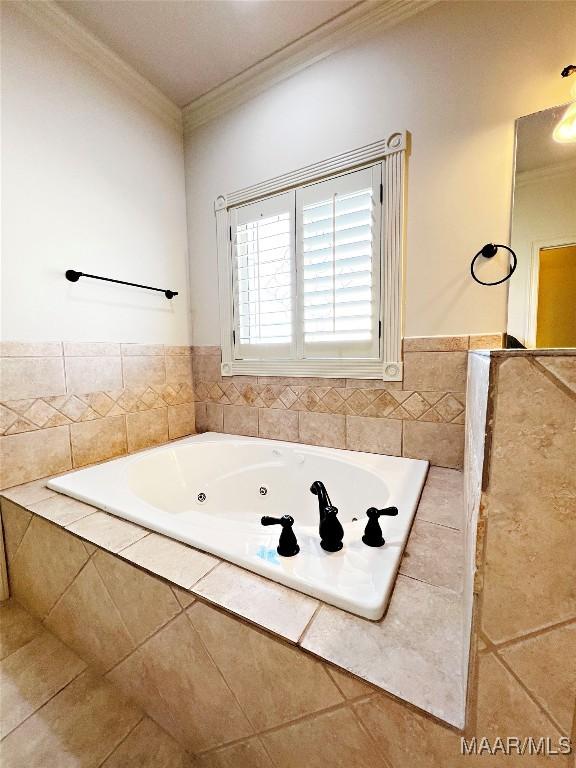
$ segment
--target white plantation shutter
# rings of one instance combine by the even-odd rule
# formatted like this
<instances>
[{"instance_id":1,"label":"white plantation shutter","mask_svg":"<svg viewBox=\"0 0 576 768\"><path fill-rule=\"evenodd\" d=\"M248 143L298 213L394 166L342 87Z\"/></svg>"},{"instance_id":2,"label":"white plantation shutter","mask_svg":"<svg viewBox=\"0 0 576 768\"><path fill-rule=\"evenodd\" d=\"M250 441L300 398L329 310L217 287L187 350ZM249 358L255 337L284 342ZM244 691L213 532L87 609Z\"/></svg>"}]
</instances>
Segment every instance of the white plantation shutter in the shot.
<instances>
[{"instance_id":1,"label":"white plantation shutter","mask_svg":"<svg viewBox=\"0 0 576 768\"><path fill-rule=\"evenodd\" d=\"M294 347L295 274L294 246L294 191L237 208L233 213L232 226L232 242L234 297L234 325L236 358L247 358L292 357Z\"/></svg>"},{"instance_id":2,"label":"white plantation shutter","mask_svg":"<svg viewBox=\"0 0 576 768\"><path fill-rule=\"evenodd\" d=\"M301 358L340 357L377 358L379 353L380 287L380 198L381 170L380 165L300 188L296 193L297 217L298 318L301 331L298 348Z\"/></svg>"}]
</instances>

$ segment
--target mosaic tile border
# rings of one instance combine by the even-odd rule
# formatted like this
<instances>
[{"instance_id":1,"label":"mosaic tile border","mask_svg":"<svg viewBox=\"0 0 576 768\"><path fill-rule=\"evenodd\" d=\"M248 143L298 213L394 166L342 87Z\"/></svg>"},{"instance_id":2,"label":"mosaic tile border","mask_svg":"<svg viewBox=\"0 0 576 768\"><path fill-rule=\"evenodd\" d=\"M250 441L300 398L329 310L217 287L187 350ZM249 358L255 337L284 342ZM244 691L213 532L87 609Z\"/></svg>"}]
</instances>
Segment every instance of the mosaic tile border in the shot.
<instances>
[{"instance_id":1,"label":"mosaic tile border","mask_svg":"<svg viewBox=\"0 0 576 768\"><path fill-rule=\"evenodd\" d=\"M142 412L170 406L181 405L194 402L193 387L186 382L159 386L129 387L118 390L99 391L82 394L71 394L0 402L0 435L12 435L26 432L132 413Z\"/></svg>"},{"instance_id":2,"label":"mosaic tile border","mask_svg":"<svg viewBox=\"0 0 576 768\"><path fill-rule=\"evenodd\" d=\"M263 408L409 420L463 424L465 413L465 392L423 392L377 388L329 387L286 385L243 384L236 382L212 382L200 381L195 383L195 402L218 403L224 405L248 406Z\"/></svg>"}]
</instances>

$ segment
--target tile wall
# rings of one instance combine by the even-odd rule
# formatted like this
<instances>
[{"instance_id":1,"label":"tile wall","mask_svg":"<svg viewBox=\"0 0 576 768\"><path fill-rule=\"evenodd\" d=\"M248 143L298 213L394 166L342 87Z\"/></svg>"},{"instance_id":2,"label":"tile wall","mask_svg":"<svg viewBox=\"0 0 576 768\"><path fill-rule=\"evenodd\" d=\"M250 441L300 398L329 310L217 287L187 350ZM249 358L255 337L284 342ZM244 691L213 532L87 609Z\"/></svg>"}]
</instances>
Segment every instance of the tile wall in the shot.
<instances>
[{"instance_id":1,"label":"tile wall","mask_svg":"<svg viewBox=\"0 0 576 768\"><path fill-rule=\"evenodd\" d=\"M213 431L254 436L430 460L435 465L459 469L463 466L466 377L468 350L487 347L500 348L502 336L501 335L410 338L404 340L404 382L385 382L374 380L272 377L222 377L220 373L220 347L193 347L193 361L196 401L196 423L198 432Z\"/></svg>"},{"instance_id":2,"label":"tile wall","mask_svg":"<svg viewBox=\"0 0 576 768\"><path fill-rule=\"evenodd\" d=\"M190 347L154 345L97 343L33 343L3 342L0 349L0 488L6 487L115 457L194 433L194 411Z\"/></svg>"},{"instance_id":3,"label":"tile wall","mask_svg":"<svg viewBox=\"0 0 576 768\"><path fill-rule=\"evenodd\" d=\"M439 466L461 468L463 461L467 353L469 349L501 346L501 335L411 338L404 341L405 382L384 383L372 380L272 377L220 377L220 348L107 343L39 342L3 342L0 348L0 489L108 459L198 432L215 431L426 459Z\"/></svg>"}]
</instances>

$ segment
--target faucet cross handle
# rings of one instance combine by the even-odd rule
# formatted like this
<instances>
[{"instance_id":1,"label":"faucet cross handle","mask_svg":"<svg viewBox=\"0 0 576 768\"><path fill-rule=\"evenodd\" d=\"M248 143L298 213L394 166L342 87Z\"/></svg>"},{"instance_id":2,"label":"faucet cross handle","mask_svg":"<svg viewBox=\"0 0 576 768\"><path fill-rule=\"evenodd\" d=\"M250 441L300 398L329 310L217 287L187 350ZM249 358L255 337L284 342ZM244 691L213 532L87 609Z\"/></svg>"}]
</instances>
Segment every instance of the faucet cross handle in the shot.
<instances>
[{"instance_id":1,"label":"faucet cross handle","mask_svg":"<svg viewBox=\"0 0 576 768\"><path fill-rule=\"evenodd\" d=\"M289 515L284 515L278 518L267 516L261 517L261 524L265 526L280 524L282 528L277 549L278 554L285 557L291 557L297 554L300 550L297 540L292 528L295 519Z\"/></svg>"},{"instance_id":2,"label":"faucet cross handle","mask_svg":"<svg viewBox=\"0 0 576 768\"><path fill-rule=\"evenodd\" d=\"M381 529L379 521L379 516L394 516L398 515L398 509L394 506L379 510L374 507L369 508L366 513L368 517L368 520L362 540L367 545L373 547L380 547L384 545L385 541Z\"/></svg>"}]
</instances>

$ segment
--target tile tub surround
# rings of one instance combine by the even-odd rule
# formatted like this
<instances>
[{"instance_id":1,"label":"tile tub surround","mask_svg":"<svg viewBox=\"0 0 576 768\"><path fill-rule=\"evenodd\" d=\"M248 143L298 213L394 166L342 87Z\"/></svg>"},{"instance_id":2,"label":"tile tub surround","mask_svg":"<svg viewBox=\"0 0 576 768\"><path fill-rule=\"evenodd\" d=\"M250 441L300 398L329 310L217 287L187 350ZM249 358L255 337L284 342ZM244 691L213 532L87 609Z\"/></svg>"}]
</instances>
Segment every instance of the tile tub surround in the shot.
<instances>
[{"instance_id":1,"label":"tile tub surround","mask_svg":"<svg viewBox=\"0 0 576 768\"><path fill-rule=\"evenodd\" d=\"M458 662L464 644L460 608L462 602L463 524L462 474L456 471L431 469L427 487L432 499L440 498L448 476L451 497L443 499L446 525L434 521L429 502L417 512L413 536L409 540L387 616L380 623L363 620L194 549L104 513L80 502L74 502L36 482L2 492L2 512L12 596L85 660L115 683L184 746L196 754L222 747L226 743L266 732L336 708L349 710L349 700L388 692L457 726L463 723L464 684ZM192 678L180 680L178 692L168 688L188 665ZM192 696L189 716L182 715L183 696ZM163 705L148 700L152 689L159 688ZM134 680L140 680L144 689L136 689ZM437 629L432 634L426 628L433 623ZM96 626L97 634L83 629Z\"/></svg>"},{"instance_id":2,"label":"tile tub surround","mask_svg":"<svg viewBox=\"0 0 576 768\"><path fill-rule=\"evenodd\" d=\"M502 334L493 335L408 338L404 339L404 379L403 383L372 380L275 377L220 376L220 347L192 347L196 407L197 432L212 431L262 437L429 460L436 465L454 468L463 467L466 374L468 350L483 347L502 347Z\"/></svg>"},{"instance_id":3,"label":"tile tub surround","mask_svg":"<svg viewBox=\"0 0 576 768\"><path fill-rule=\"evenodd\" d=\"M481 646L478 677L469 688L472 699L483 695L483 677L508 679L509 692L496 709L523 712L534 733L569 736L576 745L576 495L576 350L509 350L475 355L470 368L468 400L476 415L469 437L466 473L467 527L477 526L475 569L468 563L466 579L474 576L475 626L472 648Z\"/></svg>"},{"instance_id":4,"label":"tile tub surround","mask_svg":"<svg viewBox=\"0 0 576 768\"><path fill-rule=\"evenodd\" d=\"M90 343L41 343L3 342L0 347L0 455L1 467L0 488L109 459L187 435L195 432L191 347L98 342Z\"/></svg>"}]
</instances>

